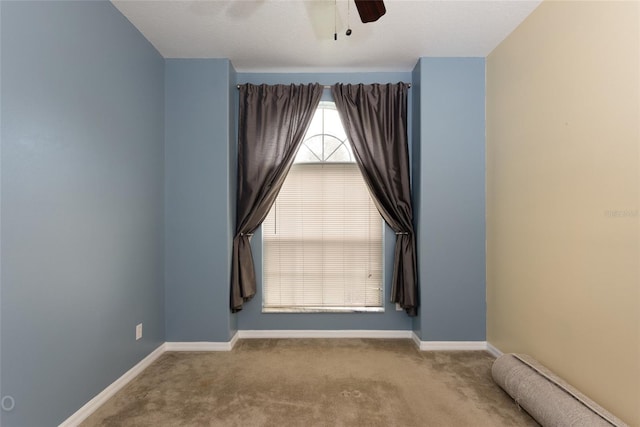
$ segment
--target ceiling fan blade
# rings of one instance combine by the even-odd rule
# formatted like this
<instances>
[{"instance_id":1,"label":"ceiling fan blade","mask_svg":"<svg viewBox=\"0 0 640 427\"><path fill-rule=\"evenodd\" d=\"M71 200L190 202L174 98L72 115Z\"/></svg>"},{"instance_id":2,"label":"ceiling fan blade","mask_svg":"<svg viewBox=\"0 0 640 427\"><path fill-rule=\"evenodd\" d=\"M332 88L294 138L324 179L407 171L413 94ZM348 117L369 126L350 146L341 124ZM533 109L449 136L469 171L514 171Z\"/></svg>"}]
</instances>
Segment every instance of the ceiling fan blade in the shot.
<instances>
[{"instance_id":1,"label":"ceiling fan blade","mask_svg":"<svg viewBox=\"0 0 640 427\"><path fill-rule=\"evenodd\" d=\"M385 8L383 0L354 0L359 14L362 22L364 23L377 21L381 17L386 13L386 8Z\"/></svg>"}]
</instances>

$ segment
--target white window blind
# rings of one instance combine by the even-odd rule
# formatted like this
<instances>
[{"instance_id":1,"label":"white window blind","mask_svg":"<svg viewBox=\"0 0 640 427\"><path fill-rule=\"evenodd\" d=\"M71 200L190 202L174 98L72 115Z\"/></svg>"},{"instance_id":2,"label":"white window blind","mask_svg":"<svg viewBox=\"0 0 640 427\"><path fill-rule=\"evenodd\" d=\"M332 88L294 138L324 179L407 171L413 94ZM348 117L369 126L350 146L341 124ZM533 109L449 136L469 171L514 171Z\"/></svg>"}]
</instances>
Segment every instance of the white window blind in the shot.
<instances>
[{"instance_id":1,"label":"white window blind","mask_svg":"<svg viewBox=\"0 0 640 427\"><path fill-rule=\"evenodd\" d=\"M275 203L263 224L263 304L265 311L303 311L346 310L382 307L382 219L372 201L357 165L353 161L352 154L342 130L336 111L323 103L319 109L302 146ZM340 127L339 131L329 132L328 120ZM322 132L318 132L318 121L322 126Z\"/></svg>"}]
</instances>

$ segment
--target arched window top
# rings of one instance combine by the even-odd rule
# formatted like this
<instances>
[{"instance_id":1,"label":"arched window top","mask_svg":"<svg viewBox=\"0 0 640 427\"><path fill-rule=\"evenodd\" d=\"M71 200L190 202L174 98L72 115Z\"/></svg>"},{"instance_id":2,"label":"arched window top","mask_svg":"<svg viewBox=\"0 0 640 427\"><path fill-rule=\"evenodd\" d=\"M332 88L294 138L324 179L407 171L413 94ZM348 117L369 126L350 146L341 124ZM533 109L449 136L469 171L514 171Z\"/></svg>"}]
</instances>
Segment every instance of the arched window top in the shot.
<instances>
[{"instance_id":1,"label":"arched window top","mask_svg":"<svg viewBox=\"0 0 640 427\"><path fill-rule=\"evenodd\" d=\"M308 130L296 156L294 163L355 163L353 153L334 103L324 101L319 104Z\"/></svg>"}]
</instances>

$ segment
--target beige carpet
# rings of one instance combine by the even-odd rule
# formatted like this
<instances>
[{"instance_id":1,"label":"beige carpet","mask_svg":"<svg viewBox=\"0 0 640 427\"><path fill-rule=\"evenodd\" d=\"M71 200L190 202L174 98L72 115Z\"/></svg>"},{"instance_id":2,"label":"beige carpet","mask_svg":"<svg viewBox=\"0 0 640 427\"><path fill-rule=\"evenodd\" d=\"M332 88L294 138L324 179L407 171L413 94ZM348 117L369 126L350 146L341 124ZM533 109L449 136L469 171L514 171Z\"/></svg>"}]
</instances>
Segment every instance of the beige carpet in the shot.
<instances>
[{"instance_id":1,"label":"beige carpet","mask_svg":"<svg viewBox=\"0 0 640 427\"><path fill-rule=\"evenodd\" d=\"M83 426L514 426L533 426L538 425L508 397L492 380L490 370L494 359L486 352L419 352L410 340L336 339L308 339L290 340L241 340L231 352L167 352L86 420Z\"/></svg>"}]
</instances>

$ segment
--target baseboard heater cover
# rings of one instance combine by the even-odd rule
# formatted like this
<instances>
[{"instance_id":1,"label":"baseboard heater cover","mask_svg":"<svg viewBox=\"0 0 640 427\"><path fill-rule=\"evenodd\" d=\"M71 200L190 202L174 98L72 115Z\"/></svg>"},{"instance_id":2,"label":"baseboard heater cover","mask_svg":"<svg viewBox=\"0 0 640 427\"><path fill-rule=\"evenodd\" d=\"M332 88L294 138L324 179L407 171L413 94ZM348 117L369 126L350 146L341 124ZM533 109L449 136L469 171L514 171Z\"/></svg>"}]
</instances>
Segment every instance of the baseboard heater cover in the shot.
<instances>
[{"instance_id":1,"label":"baseboard heater cover","mask_svg":"<svg viewBox=\"0 0 640 427\"><path fill-rule=\"evenodd\" d=\"M504 354L495 360L492 367L492 374L494 381L512 397L519 406L525 410L539 423L545 427L578 426L601 427L628 427L628 425L582 394L534 359L526 355L516 354Z\"/></svg>"}]
</instances>

